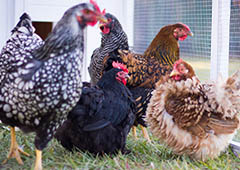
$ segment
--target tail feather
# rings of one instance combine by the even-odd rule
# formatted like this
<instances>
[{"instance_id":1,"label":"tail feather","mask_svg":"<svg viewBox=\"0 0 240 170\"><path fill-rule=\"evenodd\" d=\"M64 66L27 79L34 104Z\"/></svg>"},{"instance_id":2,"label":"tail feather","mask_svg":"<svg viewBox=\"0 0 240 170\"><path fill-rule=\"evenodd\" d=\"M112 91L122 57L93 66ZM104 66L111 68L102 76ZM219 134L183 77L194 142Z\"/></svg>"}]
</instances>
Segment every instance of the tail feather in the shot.
<instances>
[{"instance_id":1,"label":"tail feather","mask_svg":"<svg viewBox=\"0 0 240 170\"><path fill-rule=\"evenodd\" d=\"M228 85L232 85L234 89L239 90L240 90L240 70L239 70L235 72L232 76L228 78L227 83Z\"/></svg>"},{"instance_id":2,"label":"tail feather","mask_svg":"<svg viewBox=\"0 0 240 170\"><path fill-rule=\"evenodd\" d=\"M32 25L32 21L30 17L27 13L23 13L21 17L20 18L19 22L17 24L11 32L12 34L16 32L22 32L27 34L28 35L33 35L33 34L35 30L35 29Z\"/></svg>"}]
</instances>

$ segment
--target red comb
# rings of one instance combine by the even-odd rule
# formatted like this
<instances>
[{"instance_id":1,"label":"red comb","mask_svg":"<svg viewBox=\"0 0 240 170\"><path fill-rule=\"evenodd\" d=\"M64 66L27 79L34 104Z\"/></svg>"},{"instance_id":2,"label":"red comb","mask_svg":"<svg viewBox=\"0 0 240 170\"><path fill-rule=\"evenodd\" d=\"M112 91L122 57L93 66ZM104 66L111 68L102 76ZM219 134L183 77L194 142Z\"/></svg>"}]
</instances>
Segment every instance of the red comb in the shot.
<instances>
[{"instance_id":1,"label":"red comb","mask_svg":"<svg viewBox=\"0 0 240 170\"><path fill-rule=\"evenodd\" d=\"M187 31L191 31L189 27L187 25L180 22L177 24L179 24L183 25L186 29Z\"/></svg>"},{"instance_id":2,"label":"red comb","mask_svg":"<svg viewBox=\"0 0 240 170\"><path fill-rule=\"evenodd\" d=\"M101 13L100 9L96 2L94 0L90 0L90 3L93 4L97 11Z\"/></svg>"},{"instance_id":3,"label":"red comb","mask_svg":"<svg viewBox=\"0 0 240 170\"><path fill-rule=\"evenodd\" d=\"M105 15L106 13L106 9L103 9L102 14Z\"/></svg>"},{"instance_id":4,"label":"red comb","mask_svg":"<svg viewBox=\"0 0 240 170\"><path fill-rule=\"evenodd\" d=\"M176 69L177 65L178 65L184 61L182 59L178 59L180 60L177 60L174 64L173 68Z\"/></svg>"},{"instance_id":5,"label":"red comb","mask_svg":"<svg viewBox=\"0 0 240 170\"><path fill-rule=\"evenodd\" d=\"M117 62L113 61L112 66L115 68L121 69L125 72L128 73L128 70L124 64Z\"/></svg>"}]
</instances>

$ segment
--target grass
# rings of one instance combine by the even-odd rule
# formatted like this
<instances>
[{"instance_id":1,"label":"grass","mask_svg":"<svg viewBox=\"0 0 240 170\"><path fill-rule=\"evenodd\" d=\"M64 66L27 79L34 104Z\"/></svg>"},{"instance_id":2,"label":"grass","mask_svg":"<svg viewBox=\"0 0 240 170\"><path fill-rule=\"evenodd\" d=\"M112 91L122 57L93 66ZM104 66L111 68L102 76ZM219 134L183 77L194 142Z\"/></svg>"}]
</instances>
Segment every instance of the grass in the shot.
<instances>
[{"instance_id":1,"label":"grass","mask_svg":"<svg viewBox=\"0 0 240 170\"><path fill-rule=\"evenodd\" d=\"M187 58L182 58L191 64L195 71L197 76L198 76L201 81L205 81L210 79L210 59L200 58L193 58L185 57ZM239 69L240 69L240 59L230 59L229 62L229 76Z\"/></svg>"},{"instance_id":2,"label":"grass","mask_svg":"<svg viewBox=\"0 0 240 170\"><path fill-rule=\"evenodd\" d=\"M227 170L240 170L240 159L235 157L230 149L227 150L221 154L218 158L210 159L205 162L195 161L186 156L180 156L176 155L169 149L162 144L150 134L152 140L151 144L146 142L143 138L139 129L138 128L139 139L135 140L130 132L127 142L127 148L133 152L127 155L122 155L120 152L116 157L111 157L106 155L103 157L94 157L90 154L76 151L72 153L67 151L54 139L49 143L47 148L44 149L43 154L43 168L47 170L70 170L74 169L99 170L107 169L128 170L128 169L135 170L157 170L155 169L164 170L214 170L218 169ZM20 145L24 146L24 150L30 154L30 157L22 156L25 165L18 165L15 159L11 159L4 165L0 165L0 169L9 170L18 170L33 169L35 158L34 135L23 135L21 131L17 131L17 140ZM185 60L192 64L198 76L203 81L209 79L210 71L210 60L205 60L186 58ZM10 144L10 133L7 129L0 128L0 139L1 143L0 148L0 162L6 158ZM240 64L240 60L230 60L229 73L231 74L239 68ZM240 131L235 137L235 140L240 141Z\"/></svg>"},{"instance_id":3,"label":"grass","mask_svg":"<svg viewBox=\"0 0 240 170\"><path fill-rule=\"evenodd\" d=\"M54 139L49 143L47 148L44 149L43 154L43 168L47 170L62 170L83 169L90 170L97 169L95 170L112 169L123 170L127 169L136 170L140 169L143 170L157 170L155 169L164 170L201 170L205 169L213 170L217 169L230 170L240 170L240 159L235 157L230 149L221 154L217 159L210 159L205 162L195 161L186 156L180 156L176 155L169 149L163 145L156 139L150 134L152 141L151 145L143 138L139 129L138 128L139 139L135 140L130 132L127 142L127 148L131 150L131 153L127 155L122 155L120 152L117 156L111 157L106 155L102 157L94 157L90 154L76 151L72 153L66 150ZM18 170L33 169L35 160L34 143L33 145L34 135L23 135L21 131L17 131L17 140L20 145L24 146L24 150L30 154L30 157L22 156L25 165L18 165L15 159L11 159L5 164L0 166L0 169L9 170ZM3 161L6 157L10 143L10 132L5 129L0 129L0 138L1 142L0 149L0 161ZM240 141L240 132L237 137Z\"/></svg>"}]
</instances>

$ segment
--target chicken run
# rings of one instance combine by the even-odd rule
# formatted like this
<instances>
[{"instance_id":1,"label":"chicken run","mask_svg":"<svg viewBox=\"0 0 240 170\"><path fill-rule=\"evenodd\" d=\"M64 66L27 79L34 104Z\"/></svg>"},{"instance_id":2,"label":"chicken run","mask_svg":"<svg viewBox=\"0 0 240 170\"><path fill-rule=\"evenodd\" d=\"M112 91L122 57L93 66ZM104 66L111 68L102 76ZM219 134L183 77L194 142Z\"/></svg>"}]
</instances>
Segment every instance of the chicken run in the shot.
<instances>
[{"instance_id":1,"label":"chicken run","mask_svg":"<svg viewBox=\"0 0 240 170\"><path fill-rule=\"evenodd\" d=\"M15 128L17 127L25 133L34 132L35 136L34 144L36 149L36 158L34 170L42 170L42 152L49 142L54 138L67 150L71 152L80 150L91 153L95 156L107 154L114 156L120 152L124 154L131 152L131 148L127 148L126 144L128 135L132 129L133 135L137 141L136 129L139 124L146 142L151 142L148 131L176 154L181 155L185 154L193 159L203 161L209 158L217 158L230 144L236 156L240 153L240 148L232 140L240 126L240 70L237 71L226 80L219 79L214 82L201 82L195 73L194 68L180 57L181 48L179 42L184 40L193 34L189 26L183 23L170 24L161 28L144 53L139 54L129 49L128 38L119 20L112 14L100 9L94 0L87 3L82 3L69 8L63 15L47 38L43 40L35 33L31 18L27 13L22 14L16 26L12 29L10 37L2 49L0 56L0 79L1 83L0 98L0 119L3 124L10 127L11 137L10 151L3 163L6 164L10 158L15 158L19 164L23 164L20 154L30 156L17 144ZM87 25L94 26L98 21L101 34L101 44L93 51L88 69L91 80L90 82L82 82L81 72L83 67L84 47L83 30Z\"/></svg>"}]
</instances>

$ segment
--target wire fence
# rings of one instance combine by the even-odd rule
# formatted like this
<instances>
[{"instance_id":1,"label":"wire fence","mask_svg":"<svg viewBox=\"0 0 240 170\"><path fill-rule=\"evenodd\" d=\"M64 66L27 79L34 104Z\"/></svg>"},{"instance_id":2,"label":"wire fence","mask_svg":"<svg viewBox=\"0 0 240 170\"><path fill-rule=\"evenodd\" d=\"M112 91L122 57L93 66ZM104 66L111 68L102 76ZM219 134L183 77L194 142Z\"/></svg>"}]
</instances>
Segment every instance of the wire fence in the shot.
<instances>
[{"instance_id":1,"label":"wire fence","mask_svg":"<svg viewBox=\"0 0 240 170\"><path fill-rule=\"evenodd\" d=\"M135 0L134 15L134 51L139 53L143 53L162 26L169 24L173 24L177 22L181 22L188 25L194 34L194 37L188 37L187 39L180 43L180 57L186 60L191 63L194 67L200 79L205 80L209 79L210 75L211 40L212 12L212 0L202 0L204 1L194 0L191 1L187 0ZM240 67L240 0L232 0L231 3L230 35L230 41L229 52L230 60L229 73L231 73Z\"/></svg>"}]
</instances>

